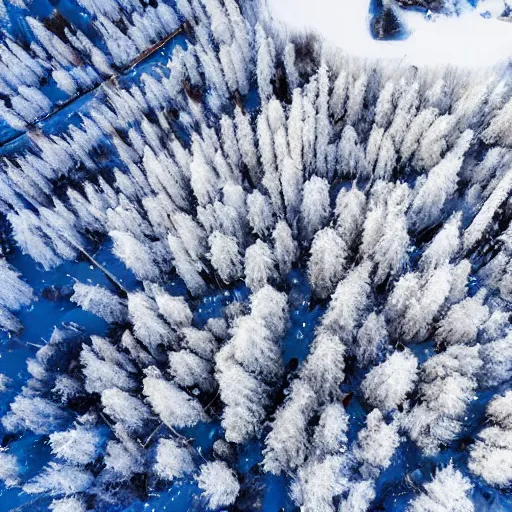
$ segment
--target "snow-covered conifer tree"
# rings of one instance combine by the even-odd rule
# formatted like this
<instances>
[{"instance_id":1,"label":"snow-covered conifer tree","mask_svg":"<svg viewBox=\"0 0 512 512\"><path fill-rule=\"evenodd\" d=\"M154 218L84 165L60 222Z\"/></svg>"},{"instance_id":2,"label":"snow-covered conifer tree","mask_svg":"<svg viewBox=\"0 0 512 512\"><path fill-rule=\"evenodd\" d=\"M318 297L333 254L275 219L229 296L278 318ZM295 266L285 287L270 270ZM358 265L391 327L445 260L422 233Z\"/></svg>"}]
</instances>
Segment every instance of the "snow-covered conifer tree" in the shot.
<instances>
[{"instance_id":1,"label":"snow-covered conifer tree","mask_svg":"<svg viewBox=\"0 0 512 512\"><path fill-rule=\"evenodd\" d=\"M376 495L375 487L372 480L361 480L363 481L356 482L351 485L347 498L340 502L339 512L364 512L369 509Z\"/></svg>"},{"instance_id":2,"label":"snow-covered conifer tree","mask_svg":"<svg viewBox=\"0 0 512 512\"><path fill-rule=\"evenodd\" d=\"M230 117L223 115L220 119L221 138L225 154L228 161L232 168L237 169L241 163L242 159L238 146L238 142L235 134L234 123Z\"/></svg>"},{"instance_id":3,"label":"snow-covered conifer tree","mask_svg":"<svg viewBox=\"0 0 512 512\"><path fill-rule=\"evenodd\" d=\"M337 335L343 340L349 340L355 333L355 329L361 321L361 318L368 304L370 290L369 281L369 275L371 268L370 263L364 263L359 266L349 271L345 278L340 281L332 297L327 311L322 319L322 327L331 332Z\"/></svg>"},{"instance_id":4,"label":"snow-covered conifer tree","mask_svg":"<svg viewBox=\"0 0 512 512\"><path fill-rule=\"evenodd\" d=\"M489 308L483 304L486 296L486 290L482 289L473 297L467 298L451 307L444 317L439 323L436 333L436 340L447 345L464 344L470 345L476 341L478 333L479 327L486 322L489 317Z\"/></svg>"},{"instance_id":5,"label":"snow-covered conifer tree","mask_svg":"<svg viewBox=\"0 0 512 512\"><path fill-rule=\"evenodd\" d=\"M423 365L422 370L420 389L421 402L416 405L403 419L403 425L409 432L410 436L426 454L434 454L439 452L441 445L448 443L457 438L462 428L462 421L468 404L473 398L477 384L475 376L482 366L478 346L472 347L454 345L446 351L431 358Z\"/></svg>"},{"instance_id":6,"label":"snow-covered conifer tree","mask_svg":"<svg viewBox=\"0 0 512 512\"><path fill-rule=\"evenodd\" d=\"M346 101L348 97L348 90L350 77L348 71L342 68L334 82L333 88L329 103L329 109L335 120L340 119L344 113Z\"/></svg>"},{"instance_id":7,"label":"snow-covered conifer tree","mask_svg":"<svg viewBox=\"0 0 512 512\"><path fill-rule=\"evenodd\" d=\"M431 271L450 261L456 254L460 247L460 237L459 233L461 221L461 212L458 212L445 223L443 227L436 235L430 244L424 252L420 260L420 267L425 271Z\"/></svg>"},{"instance_id":8,"label":"snow-covered conifer tree","mask_svg":"<svg viewBox=\"0 0 512 512\"><path fill-rule=\"evenodd\" d=\"M161 272L156 263L152 254L150 245L143 244L139 240L129 233L114 230L109 233L114 242L114 246L113 251L134 273L140 280L146 280L155 281L159 279Z\"/></svg>"},{"instance_id":9,"label":"snow-covered conifer tree","mask_svg":"<svg viewBox=\"0 0 512 512\"><path fill-rule=\"evenodd\" d=\"M287 125L288 140L290 156L298 169L302 171L303 161L302 157L303 141L303 118L304 114L303 105L303 97L300 89L297 88L293 90L292 97L292 102L288 116Z\"/></svg>"},{"instance_id":10,"label":"snow-covered conifer tree","mask_svg":"<svg viewBox=\"0 0 512 512\"><path fill-rule=\"evenodd\" d=\"M222 506L228 506L234 503L238 495L240 489L240 485L234 472L229 468L225 462L219 461L215 461L204 464L201 467L200 473L197 478L198 484L204 495L207 501L209 510L215 510Z\"/></svg>"},{"instance_id":11,"label":"snow-covered conifer tree","mask_svg":"<svg viewBox=\"0 0 512 512\"><path fill-rule=\"evenodd\" d=\"M187 350L179 350L181 351L169 353L169 371L176 383L183 387L192 387L196 386L205 391L211 391L214 386L211 376L213 369L211 363L203 359L197 355Z\"/></svg>"},{"instance_id":12,"label":"snow-covered conifer tree","mask_svg":"<svg viewBox=\"0 0 512 512\"><path fill-rule=\"evenodd\" d=\"M102 438L97 429L78 426L63 432L55 432L49 436L49 443L54 454L59 458L75 465L83 466L95 461L101 451Z\"/></svg>"},{"instance_id":13,"label":"snow-covered conifer tree","mask_svg":"<svg viewBox=\"0 0 512 512\"><path fill-rule=\"evenodd\" d=\"M261 238L268 234L274 223L273 214L273 210L268 197L256 190L247 196L248 220L252 228L260 238Z\"/></svg>"},{"instance_id":14,"label":"snow-covered conifer tree","mask_svg":"<svg viewBox=\"0 0 512 512\"><path fill-rule=\"evenodd\" d=\"M449 297L455 276L450 265L444 265L423 278L416 273L404 274L396 284L388 299L384 313L393 332L407 340L418 339L424 339L428 333L429 327L440 309Z\"/></svg>"},{"instance_id":15,"label":"snow-covered conifer tree","mask_svg":"<svg viewBox=\"0 0 512 512\"><path fill-rule=\"evenodd\" d=\"M78 497L68 497L51 501L50 507L51 512L73 512L71 511L80 512L86 512L86 505L83 499Z\"/></svg>"},{"instance_id":16,"label":"snow-covered conifer tree","mask_svg":"<svg viewBox=\"0 0 512 512\"><path fill-rule=\"evenodd\" d=\"M258 167L258 160L253 131L251 127L250 122L246 114L245 115L238 106L235 109L235 116L236 134L238 142L238 145L242 160L249 170L250 176L254 184L259 183L260 174Z\"/></svg>"},{"instance_id":17,"label":"snow-covered conifer tree","mask_svg":"<svg viewBox=\"0 0 512 512\"><path fill-rule=\"evenodd\" d=\"M195 467L190 451L186 446L180 446L174 439L169 439L161 438L158 443L156 454L156 462L154 466L155 471L159 477L169 481L172 481L192 472Z\"/></svg>"},{"instance_id":18,"label":"snow-covered conifer tree","mask_svg":"<svg viewBox=\"0 0 512 512\"><path fill-rule=\"evenodd\" d=\"M354 125L359 118L363 109L362 108L368 83L368 76L364 71L357 77L355 77L353 82L349 88L349 93L346 105L346 111L345 116L347 124Z\"/></svg>"},{"instance_id":19,"label":"snow-covered conifer tree","mask_svg":"<svg viewBox=\"0 0 512 512\"><path fill-rule=\"evenodd\" d=\"M333 228L324 228L315 234L311 247L310 253L311 255L308 264L308 277L313 289L318 296L322 298L328 297L334 290L337 284L343 275L347 254L347 249L343 240Z\"/></svg>"},{"instance_id":20,"label":"snow-covered conifer tree","mask_svg":"<svg viewBox=\"0 0 512 512\"><path fill-rule=\"evenodd\" d=\"M416 197L414 198L409 215L416 228L424 228L429 226L439 220L445 202L451 198L457 187L458 177L458 173L462 164L464 154L467 150L473 137L473 131L467 130L461 136L455 147L434 167L429 172L427 178L418 188Z\"/></svg>"},{"instance_id":21,"label":"snow-covered conifer tree","mask_svg":"<svg viewBox=\"0 0 512 512\"><path fill-rule=\"evenodd\" d=\"M265 441L264 457L263 464L265 470L277 475L283 472L295 469L303 463L307 454L307 426L316 400L313 390L309 384L300 380L295 380L287 399L278 411L272 424L272 428Z\"/></svg>"},{"instance_id":22,"label":"snow-covered conifer tree","mask_svg":"<svg viewBox=\"0 0 512 512\"><path fill-rule=\"evenodd\" d=\"M21 328L21 324L11 312L19 310L23 306L29 305L33 298L33 291L31 287L20 278L20 274L7 264L5 260L0 260L0 273L3 285L0 294L0 308L2 312L0 320L0 327L6 330L18 332Z\"/></svg>"},{"instance_id":23,"label":"snow-covered conifer tree","mask_svg":"<svg viewBox=\"0 0 512 512\"><path fill-rule=\"evenodd\" d=\"M273 96L273 89L272 82L275 71L275 50L273 42L265 33L262 27L259 24L256 28L256 34L258 50L257 55L257 73L258 89L261 97L264 102L268 101Z\"/></svg>"},{"instance_id":24,"label":"snow-covered conifer tree","mask_svg":"<svg viewBox=\"0 0 512 512\"><path fill-rule=\"evenodd\" d=\"M467 251L479 240L491 222L497 210L509 195L512 189L512 172L508 171L490 195L464 234L464 247Z\"/></svg>"},{"instance_id":25,"label":"snow-covered conifer tree","mask_svg":"<svg viewBox=\"0 0 512 512\"><path fill-rule=\"evenodd\" d=\"M284 52L284 62L286 73L287 80L289 89L294 90L298 87L299 83L299 75L296 66L296 55L295 46L291 43L287 43Z\"/></svg>"},{"instance_id":26,"label":"snow-covered conifer tree","mask_svg":"<svg viewBox=\"0 0 512 512\"><path fill-rule=\"evenodd\" d=\"M303 184L303 177L301 168L298 166L292 158L287 157L283 160L281 179L282 192L286 209L287 218L291 225L295 226L300 209L301 203L300 201Z\"/></svg>"},{"instance_id":27,"label":"snow-covered conifer tree","mask_svg":"<svg viewBox=\"0 0 512 512\"><path fill-rule=\"evenodd\" d=\"M127 431L139 431L144 428L150 415L149 409L142 401L126 392L116 388L111 388L103 391L101 395L101 402L105 413L113 420L122 424Z\"/></svg>"},{"instance_id":28,"label":"snow-covered conifer tree","mask_svg":"<svg viewBox=\"0 0 512 512\"><path fill-rule=\"evenodd\" d=\"M325 226L331 213L329 193L329 184L325 179L314 176L304 184L303 193L302 192L301 214L302 230L303 236L306 241L310 241L318 230Z\"/></svg>"},{"instance_id":29,"label":"snow-covered conifer tree","mask_svg":"<svg viewBox=\"0 0 512 512\"><path fill-rule=\"evenodd\" d=\"M510 121L512 114L512 100L509 100L495 115L482 135L483 140L488 143L496 142L501 145L510 145L509 135L507 132L506 127Z\"/></svg>"},{"instance_id":30,"label":"snow-covered conifer tree","mask_svg":"<svg viewBox=\"0 0 512 512\"><path fill-rule=\"evenodd\" d=\"M320 511L325 512L335 512L334 501L335 496L339 495L348 488L348 481L345 468L346 463L343 457L338 455L330 455L322 461L310 462L299 469L296 480L292 484L291 491L294 501L306 512Z\"/></svg>"},{"instance_id":31,"label":"snow-covered conifer tree","mask_svg":"<svg viewBox=\"0 0 512 512\"><path fill-rule=\"evenodd\" d=\"M509 485L512 478L512 466L510 462L510 456L512 449L512 441L511 434L512 430L511 409L512 392L508 391L504 395L494 398L487 407L487 415L493 424L485 428L478 433L477 440L470 450L469 469L475 474L481 477L492 486L501 487Z\"/></svg>"},{"instance_id":32,"label":"snow-covered conifer tree","mask_svg":"<svg viewBox=\"0 0 512 512\"><path fill-rule=\"evenodd\" d=\"M378 408L384 413L396 409L403 404L407 396L414 388L417 377L417 360L410 350L406 349L401 352L395 352L381 364L370 371L365 378L361 386L363 393L370 404Z\"/></svg>"},{"instance_id":33,"label":"snow-covered conifer tree","mask_svg":"<svg viewBox=\"0 0 512 512\"><path fill-rule=\"evenodd\" d=\"M339 388L345 376L344 371L345 366L344 357L346 349L341 340L337 335L320 331L316 336L313 342L312 348L301 370L301 377L310 384L316 393L316 398L320 401L328 401L330 397L336 397L339 393Z\"/></svg>"},{"instance_id":34,"label":"snow-covered conifer tree","mask_svg":"<svg viewBox=\"0 0 512 512\"><path fill-rule=\"evenodd\" d=\"M375 163L374 176L378 179L385 179L389 180L391 177L396 164L396 154L394 142L389 134L385 132L380 142L378 155Z\"/></svg>"},{"instance_id":35,"label":"snow-covered conifer tree","mask_svg":"<svg viewBox=\"0 0 512 512\"><path fill-rule=\"evenodd\" d=\"M242 259L237 241L233 237L227 236L219 232L215 232L209 237L211 256L211 262L221 279L226 283L239 279L242 274Z\"/></svg>"},{"instance_id":36,"label":"snow-covered conifer tree","mask_svg":"<svg viewBox=\"0 0 512 512\"><path fill-rule=\"evenodd\" d=\"M184 337L185 345L194 353L206 360L213 360L215 354L218 348L217 342L212 334L207 330L200 330L193 327L183 328L181 332ZM210 319L210 326L212 319Z\"/></svg>"},{"instance_id":37,"label":"snow-covered conifer tree","mask_svg":"<svg viewBox=\"0 0 512 512\"><path fill-rule=\"evenodd\" d=\"M24 492L31 494L37 494L46 493L52 496L66 496L87 491L93 483L94 478L92 473L84 469L68 464L51 462L44 470L44 471L25 484L23 487Z\"/></svg>"},{"instance_id":38,"label":"snow-covered conifer tree","mask_svg":"<svg viewBox=\"0 0 512 512\"><path fill-rule=\"evenodd\" d=\"M407 161L414 153L417 148L422 136L430 127L436 119L439 113L437 109L433 108L426 108L418 113L412 121L405 135L400 148L400 155L403 161Z\"/></svg>"},{"instance_id":39,"label":"snow-covered conifer tree","mask_svg":"<svg viewBox=\"0 0 512 512\"><path fill-rule=\"evenodd\" d=\"M369 172L373 171L375 165L380 154L380 148L381 144L384 134L384 129L374 125L370 134L368 138L365 155L368 168Z\"/></svg>"},{"instance_id":40,"label":"snow-covered conifer tree","mask_svg":"<svg viewBox=\"0 0 512 512\"><path fill-rule=\"evenodd\" d=\"M448 466L438 471L431 482L425 483L424 488L425 492L421 494L409 503L408 508L411 512L421 512L427 510L432 510L460 512L471 512L475 510L472 502L469 496L472 492L473 486L468 478L464 477L460 471L456 470L451 462Z\"/></svg>"},{"instance_id":41,"label":"snow-covered conifer tree","mask_svg":"<svg viewBox=\"0 0 512 512\"><path fill-rule=\"evenodd\" d=\"M316 156L316 174L322 177L329 177L334 173L334 169L327 169L327 155L328 145L331 133L331 127L328 112L329 84L329 77L328 70L325 64L322 64L318 71L318 86L317 109L316 132L316 144L315 148Z\"/></svg>"},{"instance_id":42,"label":"snow-covered conifer tree","mask_svg":"<svg viewBox=\"0 0 512 512\"><path fill-rule=\"evenodd\" d=\"M219 44L223 43L228 45L231 41L232 36L231 31L231 27L226 13L221 3L216 0L205 0L203 3L210 18L211 22L211 30L214 37Z\"/></svg>"},{"instance_id":43,"label":"snow-covered conifer tree","mask_svg":"<svg viewBox=\"0 0 512 512\"><path fill-rule=\"evenodd\" d=\"M128 391L135 388L136 384L129 372L120 366L114 361L109 359L105 359L98 351L88 345L84 345L80 357L80 361L83 367L83 373L85 377L85 389L90 393L97 393L101 394L104 390L116 387L122 390Z\"/></svg>"},{"instance_id":44,"label":"snow-covered conifer tree","mask_svg":"<svg viewBox=\"0 0 512 512\"><path fill-rule=\"evenodd\" d=\"M190 255L180 237L169 235L168 240L169 245L173 258L173 262L177 272L186 284L187 287L192 294L199 295L206 289L206 284L204 280L201 276L198 270L198 265Z\"/></svg>"},{"instance_id":45,"label":"snow-covered conifer tree","mask_svg":"<svg viewBox=\"0 0 512 512\"><path fill-rule=\"evenodd\" d=\"M128 309L129 317L134 327L133 331L135 335L149 350L153 355L157 354L159 345L166 346L170 344L174 339L174 334L172 330L160 316L156 302L152 300L144 293L139 292L129 294L128 299Z\"/></svg>"},{"instance_id":46,"label":"snow-covered conifer tree","mask_svg":"<svg viewBox=\"0 0 512 512\"><path fill-rule=\"evenodd\" d=\"M377 265L377 270L374 282L379 283L386 279L388 275L400 274L405 267L408 261L407 250L410 244L410 238L408 234L405 211L408 206L410 195L408 187L406 186L396 186L387 201L386 216L384 222L384 226L380 239L373 248L373 258Z\"/></svg>"},{"instance_id":47,"label":"snow-covered conifer tree","mask_svg":"<svg viewBox=\"0 0 512 512\"><path fill-rule=\"evenodd\" d=\"M508 381L512 375L512 366L510 363L510 355L512 351L512 336L509 332L508 334L484 345L480 349L480 356L483 362L482 370L480 379L485 386L494 386Z\"/></svg>"},{"instance_id":48,"label":"snow-covered conifer tree","mask_svg":"<svg viewBox=\"0 0 512 512\"><path fill-rule=\"evenodd\" d=\"M266 285L253 294L251 305L251 314L238 319L233 330L233 335L230 341L216 356L216 377L219 382L221 399L227 404L222 422L226 430L226 439L239 442L262 428L258 423L264 416L264 405L269 401L267 384L275 383L282 372L280 338L284 335L286 324L288 308L285 295ZM246 392L240 396L236 396L234 386L238 383ZM261 382L260 389L257 389L257 382Z\"/></svg>"},{"instance_id":49,"label":"snow-covered conifer tree","mask_svg":"<svg viewBox=\"0 0 512 512\"><path fill-rule=\"evenodd\" d=\"M373 477L378 475L381 470L386 468L391 464L391 459L397 448L400 442L396 423L387 424L384 419L382 414L379 409L375 409L368 414L366 421L366 427L359 432L357 443L354 449L354 456L362 465L360 470L363 476Z\"/></svg>"},{"instance_id":50,"label":"snow-covered conifer tree","mask_svg":"<svg viewBox=\"0 0 512 512\"><path fill-rule=\"evenodd\" d=\"M281 276L285 277L291 269L297 258L298 252L297 242L294 240L292 231L289 226L284 220L280 220L276 225L272 235L273 239L273 251Z\"/></svg>"},{"instance_id":51,"label":"snow-covered conifer tree","mask_svg":"<svg viewBox=\"0 0 512 512\"><path fill-rule=\"evenodd\" d=\"M19 473L20 469L18 463L18 459L13 455L8 453L2 452L0 456L1 465L2 469L0 475L0 479L6 487L11 487L19 484Z\"/></svg>"},{"instance_id":52,"label":"snow-covered conifer tree","mask_svg":"<svg viewBox=\"0 0 512 512\"><path fill-rule=\"evenodd\" d=\"M353 126L348 123L343 130L338 146L338 153L337 158L338 164L338 173L343 176L350 177L354 177L358 176L365 177L368 173L366 158L364 150L358 139L358 135Z\"/></svg>"},{"instance_id":53,"label":"snow-covered conifer tree","mask_svg":"<svg viewBox=\"0 0 512 512\"><path fill-rule=\"evenodd\" d=\"M392 118L394 111L394 106L395 84L392 80L388 80L383 86L380 92L375 108L375 124L383 129L387 129L392 120Z\"/></svg>"},{"instance_id":54,"label":"snow-covered conifer tree","mask_svg":"<svg viewBox=\"0 0 512 512\"><path fill-rule=\"evenodd\" d=\"M378 359L388 341L388 332L385 320L383 314L377 315L374 311L367 316L357 333L356 342L352 348L359 363L363 366L369 363L374 362Z\"/></svg>"},{"instance_id":55,"label":"snow-covered conifer tree","mask_svg":"<svg viewBox=\"0 0 512 512\"><path fill-rule=\"evenodd\" d=\"M121 323L127 318L127 309L126 302L108 290L99 286L94 286L86 285L78 282L73 287L74 293L71 300L79 305L83 309L99 316L110 323Z\"/></svg>"},{"instance_id":56,"label":"snow-covered conifer tree","mask_svg":"<svg viewBox=\"0 0 512 512\"><path fill-rule=\"evenodd\" d=\"M336 199L335 214L336 221L335 226L342 239L349 248L353 245L362 228L365 216L366 202L365 195L354 186L350 190L341 189Z\"/></svg>"},{"instance_id":57,"label":"snow-covered conifer tree","mask_svg":"<svg viewBox=\"0 0 512 512\"><path fill-rule=\"evenodd\" d=\"M315 108L318 89L318 85L316 76L313 76L303 89L303 99L302 103L303 115L302 140L302 145L303 165L304 171L309 171L308 176L312 174L315 161L315 149L316 127L316 108Z\"/></svg>"},{"instance_id":58,"label":"snow-covered conifer tree","mask_svg":"<svg viewBox=\"0 0 512 512\"><path fill-rule=\"evenodd\" d=\"M346 433L348 428L348 423L349 417L342 404L337 403L332 403L325 407L321 414L318 426L316 427L313 440L313 449L317 458L328 454L334 454L340 451L347 441Z\"/></svg>"},{"instance_id":59,"label":"snow-covered conifer tree","mask_svg":"<svg viewBox=\"0 0 512 512\"><path fill-rule=\"evenodd\" d=\"M143 392L152 408L158 415L163 423L169 427L182 427L195 425L196 423L205 419L205 415L200 404L195 399L179 388L173 383L164 379L154 367L146 369L146 376L143 381Z\"/></svg>"},{"instance_id":60,"label":"snow-covered conifer tree","mask_svg":"<svg viewBox=\"0 0 512 512\"><path fill-rule=\"evenodd\" d=\"M256 243L246 249L245 258L245 279L246 283L253 291L257 291L267 284L277 278L276 262L273 254L269 246L260 240L257 240Z\"/></svg>"},{"instance_id":61,"label":"snow-covered conifer tree","mask_svg":"<svg viewBox=\"0 0 512 512\"><path fill-rule=\"evenodd\" d=\"M38 434L48 434L61 426L66 418L66 415L64 410L49 400L36 396L32 397L19 394L11 404L9 413L2 418L2 424L7 431L18 431L28 429Z\"/></svg>"},{"instance_id":62,"label":"snow-covered conifer tree","mask_svg":"<svg viewBox=\"0 0 512 512\"><path fill-rule=\"evenodd\" d=\"M222 425L226 432L225 436L227 441L240 443L256 434L261 428L261 423L265 416L265 407L268 403L268 389L234 360L231 346L227 345L216 355L216 378L219 384L221 398L226 405L223 416Z\"/></svg>"}]
</instances>

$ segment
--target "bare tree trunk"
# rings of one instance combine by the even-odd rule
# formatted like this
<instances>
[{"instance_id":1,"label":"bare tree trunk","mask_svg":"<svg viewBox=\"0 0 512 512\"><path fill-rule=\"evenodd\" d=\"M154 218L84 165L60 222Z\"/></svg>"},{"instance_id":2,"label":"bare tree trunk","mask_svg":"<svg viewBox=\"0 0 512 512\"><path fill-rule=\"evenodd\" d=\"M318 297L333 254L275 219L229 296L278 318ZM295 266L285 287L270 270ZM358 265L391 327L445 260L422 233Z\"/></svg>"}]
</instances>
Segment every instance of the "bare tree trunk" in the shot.
<instances>
[{"instance_id":1,"label":"bare tree trunk","mask_svg":"<svg viewBox=\"0 0 512 512\"><path fill-rule=\"evenodd\" d=\"M104 273L106 277L126 295L128 294L128 290L119 282L115 276L102 265L91 255L87 252L84 248L77 245L73 244L91 263Z\"/></svg>"},{"instance_id":2,"label":"bare tree trunk","mask_svg":"<svg viewBox=\"0 0 512 512\"><path fill-rule=\"evenodd\" d=\"M143 448L146 448L149 443L155 435L160 429L163 425L163 422L160 422L160 423L153 431L142 445Z\"/></svg>"}]
</instances>

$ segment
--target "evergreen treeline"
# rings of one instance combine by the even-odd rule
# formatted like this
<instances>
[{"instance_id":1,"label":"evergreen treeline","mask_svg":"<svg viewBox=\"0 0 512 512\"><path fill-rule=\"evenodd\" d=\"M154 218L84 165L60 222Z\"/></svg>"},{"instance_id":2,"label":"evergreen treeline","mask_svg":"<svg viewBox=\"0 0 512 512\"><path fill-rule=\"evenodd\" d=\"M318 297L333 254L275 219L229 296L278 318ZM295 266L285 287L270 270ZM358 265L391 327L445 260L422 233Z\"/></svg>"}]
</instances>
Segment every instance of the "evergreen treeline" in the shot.
<instances>
[{"instance_id":1,"label":"evergreen treeline","mask_svg":"<svg viewBox=\"0 0 512 512\"><path fill-rule=\"evenodd\" d=\"M76 326L60 327L27 364L31 377L1 421L8 432L28 430L47 437L54 459L36 476L25 482L19 462L8 450L0 453L2 480L29 493L51 495L53 511L97 510L147 496L147 482L162 486L184 477L194 477L203 494L197 507L243 509L239 502L248 485L232 464L237 447L257 438L264 443L261 471L289 477L292 500L305 512L366 511L379 499L374 487L401 443L411 441L428 458L462 440L468 408L477 393L492 391L485 424L479 428L464 467L442 466L409 503L410 511L474 511L471 494L475 481L506 488L512 482L512 431L509 383L512 375L512 335L509 318L512 298L511 155L512 91L505 71L484 77L450 69L420 69L349 59L316 38L285 34L267 25L249 1L241 9L235 0L177 0L173 9L161 1L150 3L83 0L109 49L109 56L84 40L81 44L92 64L76 63L72 55L79 50L67 34L69 45L35 18L27 19L45 53L26 62L53 66L63 84L80 86L78 70L109 74L109 66L124 64L184 21L190 26L185 47L177 45L169 62L130 86L113 83L82 114L81 123L55 135L31 130L29 146L0 160L0 205L19 247L47 270L78 256L93 258L91 249L110 240L113 252L141 282L139 290L128 290L111 274L112 290L77 282L71 300L111 324L109 337L85 337ZM316 303L325 307L306 358L294 372L283 364L282 344L289 322L288 274L298 268L306 275ZM243 284L252 291L247 303L235 303L201 329L194 321L193 303L207 292ZM1 267L0 320L4 328L15 332L22 327L11 312L31 301L31 290L5 262ZM182 430L219 416L223 430L210 461L192 447ZM341 385L362 376L356 393L367 414L354 442L348 442L350 419ZM177 274L187 286L188 296L172 297L164 287ZM422 344L433 347L429 357L420 357ZM26 117L13 103L9 116Z\"/></svg>"}]
</instances>

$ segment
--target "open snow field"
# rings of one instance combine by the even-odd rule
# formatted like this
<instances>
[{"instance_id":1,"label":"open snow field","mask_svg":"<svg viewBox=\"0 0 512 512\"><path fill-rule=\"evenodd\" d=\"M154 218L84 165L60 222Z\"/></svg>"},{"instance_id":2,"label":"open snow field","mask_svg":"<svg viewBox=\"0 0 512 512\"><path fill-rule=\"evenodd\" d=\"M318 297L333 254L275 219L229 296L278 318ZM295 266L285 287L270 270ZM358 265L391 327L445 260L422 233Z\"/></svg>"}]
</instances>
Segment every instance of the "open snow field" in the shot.
<instances>
[{"instance_id":1,"label":"open snow field","mask_svg":"<svg viewBox=\"0 0 512 512\"><path fill-rule=\"evenodd\" d=\"M402 60L414 65L423 65L446 64L473 67L484 67L503 62L509 62L512 56L512 23L496 19L499 14L498 2L482 2L476 10L468 6L467 11L457 17L439 15L432 20L426 20L423 12L400 10L402 21L410 36L405 39L389 41L381 41L373 39L369 30L370 17L368 0L266 0L271 18L278 23L294 29L313 31L317 32L351 55L368 58L386 58ZM495 17L486 19L480 15L487 10Z\"/></svg>"}]
</instances>

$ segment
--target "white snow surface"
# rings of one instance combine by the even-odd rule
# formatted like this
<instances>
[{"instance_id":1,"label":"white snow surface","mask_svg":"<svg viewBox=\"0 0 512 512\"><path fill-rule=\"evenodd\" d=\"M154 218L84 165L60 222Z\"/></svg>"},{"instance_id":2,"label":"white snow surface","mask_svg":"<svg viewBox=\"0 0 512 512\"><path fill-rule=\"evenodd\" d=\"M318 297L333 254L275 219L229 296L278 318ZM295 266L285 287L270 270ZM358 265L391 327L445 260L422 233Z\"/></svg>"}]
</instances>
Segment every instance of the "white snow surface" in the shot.
<instances>
[{"instance_id":1,"label":"white snow surface","mask_svg":"<svg viewBox=\"0 0 512 512\"><path fill-rule=\"evenodd\" d=\"M369 28L370 21L369 0L266 0L271 20L290 29L312 31L318 33L350 55L366 58L387 59L395 59L414 65L429 65L446 64L472 68L493 66L499 63L509 63L512 59L512 23L497 19L504 4L503 0L484 0L474 9L469 7L459 16L434 15L432 19L426 19L424 13L401 9L396 9L409 34L405 40L381 41L372 38ZM487 10L493 17L486 19L480 15Z\"/></svg>"}]
</instances>

